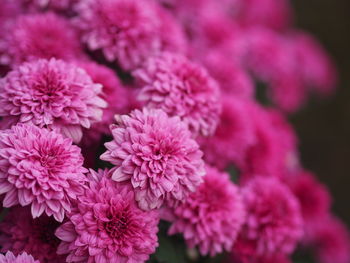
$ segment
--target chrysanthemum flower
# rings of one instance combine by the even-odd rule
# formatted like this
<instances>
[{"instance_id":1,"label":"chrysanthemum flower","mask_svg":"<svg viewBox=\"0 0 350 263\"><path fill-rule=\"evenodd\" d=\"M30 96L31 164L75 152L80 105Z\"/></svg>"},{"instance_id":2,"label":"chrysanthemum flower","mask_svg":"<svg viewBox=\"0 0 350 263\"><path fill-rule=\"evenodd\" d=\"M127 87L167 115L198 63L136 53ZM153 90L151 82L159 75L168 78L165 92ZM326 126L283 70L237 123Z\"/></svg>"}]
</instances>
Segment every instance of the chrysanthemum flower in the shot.
<instances>
[{"instance_id":1,"label":"chrysanthemum flower","mask_svg":"<svg viewBox=\"0 0 350 263\"><path fill-rule=\"evenodd\" d=\"M103 171L100 171L101 175L94 174L90 177L89 186L84 195L78 197L78 204L68 216L68 221L58 228L56 232L57 237L62 240L57 252L60 254L68 254L66 262L94 262L98 263L109 262L127 262L132 263L145 262L154 251L158 245L157 238L159 216L156 211L144 211L138 208L134 198L134 194L129 185L116 183L105 176Z\"/></svg>"},{"instance_id":2,"label":"chrysanthemum flower","mask_svg":"<svg viewBox=\"0 0 350 263\"><path fill-rule=\"evenodd\" d=\"M56 251L59 244L59 240L54 233L59 224L56 220L45 215L43 215L36 219L33 219L29 207L15 207L9 211L4 220L0 225L0 240L1 252L11 251L16 255L17 255L24 251L32 255L42 263L60 263L64 262L64 257L57 255Z\"/></svg>"},{"instance_id":3,"label":"chrysanthemum flower","mask_svg":"<svg viewBox=\"0 0 350 263\"><path fill-rule=\"evenodd\" d=\"M221 110L221 104L219 88L217 84L208 74L204 68L190 61L182 55L165 52L157 56L153 57L146 61L142 68L135 71L134 74L142 88L139 95L139 99L144 102L148 108L156 108L161 109L166 112L169 116L179 116L188 126L191 131L196 135L200 134L204 136L208 136L213 134L218 123Z\"/></svg>"},{"instance_id":4,"label":"chrysanthemum flower","mask_svg":"<svg viewBox=\"0 0 350 263\"><path fill-rule=\"evenodd\" d=\"M45 13L43 14L32 14L20 16L7 26L4 35L0 48L2 62L11 65L17 65L26 61L35 60L39 58L49 59L53 57L58 59L71 60L81 56L80 46L78 36L66 19L53 13Z\"/></svg>"},{"instance_id":5,"label":"chrysanthemum flower","mask_svg":"<svg viewBox=\"0 0 350 263\"><path fill-rule=\"evenodd\" d=\"M249 147L255 143L255 133L254 124L249 113L250 107L249 102L242 99L238 99L233 96L227 95L223 97L222 102L223 106L219 124L213 136L208 138L201 139L201 146L203 150L205 159L208 163L215 164L215 166L223 169L228 166L229 163L234 164L241 163L244 158Z\"/></svg>"},{"instance_id":6,"label":"chrysanthemum flower","mask_svg":"<svg viewBox=\"0 0 350 263\"><path fill-rule=\"evenodd\" d=\"M317 221L321 218L325 217L330 211L331 199L330 195L326 186L319 182L315 176L311 172L305 171L300 171L300 172L287 178L287 183L291 190L298 199L300 204L301 210L305 223L312 224Z\"/></svg>"},{"instance_id":7,"label":"chrysanthemum flower","mask_svg":"<svg viewBox=\"0 0 350 263\"><path fill-rule=\"evenodd\" d=\"M30 255L24 252L16 257L11 251L9 251L4 255L0 255L0 263L41 263L37 260L36 260Z\"/></svg>"},{"instance_id":8,"label":"chrysanthemum flower","mask_svg":"<svg viewBox=\"0 0 350 263\"><path fill-rule=\"evenodd\" d=\"M306 33L302 32L295 32L289 37L290 44L294 50L295 57L303 80L308 87L314 90L314 91L323 95L329 95L336 87L337 81L337 77L336 68L333 62L324 49L312 36Z\"/></svg>"},{"instance_id":9,"label":"chrysanthemum flower","mask_svg":"<svg viewBox=\"0 0 350 263\"><path fill-rule=\"evenodd\" d=\"M71 200L83 192L83 184L86 180L85 173L86 169L82 167L83 161L79 147L72 145L72 140L63 138L60 134L28 124L18 124L10 129L0 131L0 193L5 195L3 202L3 207L11 207L17 204L24 206L31 205L31 211L34 218L38 217L44 212L49 216L53 215L57 221L62 221L66 211L70 211Z\"/></svg>"},{"instance_id":10,"label":"chrysanthemum flower","mask_svg":"<svg viewBox=\"0 0 350 263\"><path fill-rule=\"evenodd\" d=\"M320 218L312 225L313 229L308 235L307 239L307 243L313 250L314 255L317 261L321 263L346 263L350 262L350 235L348 230L345 224L340 220L334 216L330 215L326 217Z\"/></svg>"},{"instance_id":11,"label":"chrysanthemum flower","mask_svg":"<svg viewBox=\"0 0 350 263\"><path fill-rule=\"evenodd\" d=\"M75 22L78 28L80 28L82 35L82 41L87 44L88 48L92 50L101 50L108 61L117 61L124 70L129 70L134 68L139 65L146 58L160 49L160 37L159 33L160 27L160 21L157 15L157 10L152 1L144 0L88 0L80 2L77 6L77 10L78 16Z\"/></svg>"},{"instance_id":12,"label":"chrysanthemum flower","mask_svg":"<svg viewBox=\"0 0 350 263\"><path fill-rule=\"evenodd\" d=\"M67 11L71 8L72 8L74 3L78 2L80 0L21 0L22 3L24 7L30 10L48 10Z\"/></svg>"},{"instance_id":13,"label":"chrysanthemum flower","mask_svg":"<svg viewBox=\"0 0 350 263\"><path fill-rule=\"evenodd\" d=\"M294 249L297 243L303 235L303 223L298 202L287 186L281 183L275 178L263 177L256 177L248 182L242 189L243 198L247 213L246 221L239 236L238 240L234 248L234 253L241 257L262 257L271 256L275 254L290 254Z\"/></svg>"},{"instance_id":14,"label":"chrysanthemum flower","mask_svg":"<svg viewBox=\"0 0 350 263\"><path fill-rule=\"evenodd\" d=\"M110 134L109 125L114 122L114 115L128 112L127 111L127 102L128 104L127 92L122 85L115 72L111 69L103 65L90 61L83 62L79 63L78 62L78 66L84 69L88 74L91 78L94 83L102 84L102 91L100 96L108 103L108 107L103 110L102 120L92 125L91 128L84 133L83 144L89 146L100 139L101 135L106 134Z\"/></svg>"},{"instance_id":15,"label":"chrysanthemum flower","mask_svg":"<svg viewBox=\"0 0 350 263\"><path fill-rule=\"evenodd\" d=\"M102 114L102 108L106 107L106 102L99 97L102 88L101 84L97 84L93 83L89 75L83 70L72 64L67 63L61 60L51 59L25 63L7 74L4 78L0 80L0 116L4 117L2 123L31 123L40 127L46 127L52 129L57 129L66 136L71 138L76 142L80 142L82 135L82 128L90 128L91 124L101 120Z\"/></svg>"},{"instance_id":16,"label":"chrysanthemum flower","mask_svg":"<svg viewBox=\"0 0 350 263\"><path fill-rule=\"evenodd\" d=\"M153 110L143 109L143 111L135 110L129 115L117 116L117 124L111 126L113 141L106 143L107 150L100 159L110 162L116 166L112 171L113 172L112 179L118 182L130 181L135 193L135 197L139 207L146 210L150 209L159 208L165 200L171 205L175 205L176 202L183 201L190 192L194 192L203 179L204 172L204 164L201 158L202 154L197 143L191 138L191 134L184 123L182 123L178 117L169 117L161 110Z\"/></svg>"},{"instance_id":17,"label":"chrysanthemum flower","mask_svg":"<svg viewBox=\"0 0 350 263\"><path fill-rule=\"evenodd\" d=\"M214 168L207 166L206 171L207 173L204 178L204 183L200 185L196 192L192 193L188 198L173 211L175 218L169 230L169 234L182 233L187 244L191 248L198 246L201 254L213 256L224 251L230 251L238 233L245 219L245 212L239 189L230 180L228 174L220 172Z\"/></svg>"}]
</instances>

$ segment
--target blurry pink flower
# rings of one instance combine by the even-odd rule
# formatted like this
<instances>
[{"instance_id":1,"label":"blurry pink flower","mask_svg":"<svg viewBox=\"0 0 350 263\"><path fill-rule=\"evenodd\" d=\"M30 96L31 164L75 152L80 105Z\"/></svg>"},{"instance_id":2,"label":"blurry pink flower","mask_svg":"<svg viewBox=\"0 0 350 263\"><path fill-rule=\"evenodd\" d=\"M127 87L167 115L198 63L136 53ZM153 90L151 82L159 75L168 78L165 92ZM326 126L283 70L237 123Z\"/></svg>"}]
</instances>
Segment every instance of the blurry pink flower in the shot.
<instances>
[{"instance_id":1,"label":"blurry pink flower","mask_svg":"<svg viewBox=\"0 0 350 263\"><path fill-rule=\"evenodd\" d=\"M218 49L211 49L211 51L207 52L206 55L202 57L203 64L205 65L211 75L220 85L221 90L232 95L241 97L246 98L252 98L255 92L255 88L254 83L250 76L239 66L230 59L224 50Z\"/></svg>"},{"instance_id":2,"label":"blurry pink flower","mask_svg":"<svg viewBox=\"0 0 350 263\"><path fill-rule=\"evenodd\" d=\"M144 0L86 0L79 2L76 9L78 16L75 22L82 34L82 41L87 44L89 50L101 50L108 61L117 61L120 66L125 70L130 70L141 64L143 60L159 50L160 48L160 37L159 33L160 27L160 21L157 15L157 11L156 7L152 1Z\"/></svg>"},{"instance_id":3,"label":"blurry pink flower","mask_svg":"<svg viewBox=\"0 0 350 263\"><path fill-rule=\"evenodd\" d=\"M142 68L134 71L134 75L142 88L139 95L139 99L144 102L148 108L154 108L161 109L166 112L169 116L179 116L188 126L195 136L200 134L204 136L208 136L213 134L219 121L221 109L221 105L219 88L216 82L211 78L203 67L192 62L182 55L164 52L158 56L153 57L146 61Z\"/></svg>"},{"instance_id":4,"label":"blurry pink flower","mask_svg":"<svg viewBox=\"0 0 350 263\"><path fill-rule=\"evenodd\" d=\"M200 142L204 155L206 161L222 169L226 168L230 163L233 164L241 163L245 156L247 151L255 142L255 133L254 124L249 113L250 102L242 99L238 99L234 96L224 95L222 101L223 106L219 124L213 136L208 138L203 138Z\"/></svg>"},{"instance_id":5,"label":"blurry pink flower","mask_svg":"<svg viewBox=\"0 0 350 263\"><path fill-rule=\"evenodd\" d=\"M343 222L342 222L337 218L333 216L327 216L329 217L320 218L312 224L313 229L311 233L309 233L308 238L308 245L312 247L316 258L321 263L346 263L350 262L350 238L349 231Z\"/></svg>"},{"instance_id":6,"label":"blurry pink flower","mask_svg":"<svg viewBox=\"0 0 350 263\"><path fill-rule=\"evenodd\" d=\"M112 171L112 179L118 182L122 182L126 181L131 182L139 207L146 210L158 208L166 201L170 205L174 205L178 202L184 201L188 194L195 191L199 184L202 183L204 172L204 164L201 158L202 154L197 143L191 138L191 134L184 123L182 123L178 117L169 117L161 110L153 110L143 109L143 111L135 110L129 115L116 116L117 124L110 126L114 140L105 144L107 150L100 159L110 162L115 166Z\"/></svg>"},{"instance_id":7,"label":"blurry pink flower","mask_svg":"<svg viewBox=\"0 0 350 263\"><path fill-rule=\"evenodd\" d=\"M4 36L0 46L0 58L3 64L16 65L26 61L35 60L39 58L49 59L53 57L58 59L71 60L81 56L80 46L78 36L66 19L53 13L46 13L42 14L36 14L22 15L17 18L5 28Z\"/></svg>"},{"instance_id":8,"label":"blurry pink flower","mask_svg":"<svg viewBox=\"0 0 350 263\"><path fill-rule=\"evenodd\" d=\"M24 252L22 253L18 256L17 257L13 255L14 254L10 251L9 251L4 255L0 255L0 263L41 263L37 260L33 260L35 259L30 255Z\"/></svg>"},{"instance_id":9,"label":"blurry pink flower","mask_svg":"<svg viewBox=\"0 0 350 263\"><path fill-rule=\"evenodd\" d=\"M51 10L60 11L69 11L69 9L73 7L73 4L78 2L80 0L21 0L22 3L24 7L30 10L36 11L41 10L47 10L47 9Z\"/></svg>"},{"instance_id":10,"label":"blurry pink flower","mask_svg":"<svg viewBox=\"0 0 350 263\"><path fill-rule=\"evenodd\" d=\"M239 1L232 1L237 3L233 6L234 18L235 20L245 26L259 26L266 27L277 30L285 30L289 28L291 24L293 17L292 8L289 0L237 0Z\"/></svg>"},{"instance_id":11,"label":"blurry pink flower","mask_svg":"<svg viewBox=\"0 0 350 263\"><path fill-rule=\"evenodd\" d=\"M79 197L77 205L68 216L68 221L58 228L56 232L57 237L62 240L57 252L59 254L68 254L66 262L94 262L98 263L111 262L125 262L134 263L145 262L158 246L157 237L159 217L157 211L143 211L137 207L132 189L128 185L117 183L106 177L104 171L100 171L100 175L94 174L90 177L89 186L84 195Z\"/></svg>"},{"instance_id":12,"label":"blurry pink flower","mask_svg":"<svg viewBox=\"0 0 350 263\"><path fill-rule=\"evenodd\" d=\"M106 101L109 106L103 110L102 120L92 125L90 129L85 131L83 138L83 144L87 146L91 146L91 144L98 142L102 134L110 134L109 125L114 122L114 115L128 112L127 109L128 100L127 96L127 92L121 83L116 73L111 69L103 65L91 61L78 62L78 66L85 70L91 78L93 82L102 85L102 91L100 97Z\"/></svg>"},{"instance_id":13,"label":"blurry pink flower","mask_svg":"<svg viewBox=\"0 0 350 263\"><path fill-rule=\"evenodd\" d=\"M29 207L15 207L10 210L5 219L0 225L0 240L1 252L11 251L16 255L17 255L24 251L32 255L42 263L60 263L64 262L64 257L57 255L56 251L59 244L59 240L54 233L59 224L52 218L43 215L36 219L33 219Z\"/></svg>"},{"instance_id":14,"label":"blurry pink flower","mask_svg":"<svg viewBox=\"0 0 350 263\"><path fill-rule=\"evenodd\" d=\"M161 50L165 50L179 53L186 54L188 50L188 42L184 30L174 16L168 11L164 8L158 7L158 11L157 13L159 17L160 21L160 29L159 35L161 43Z\"/></svg>"},{"instance_id":15,"label":"blurry pink flower","mask_svg":"<svg viewBox=\"0 0 350 263\"><path fill-rule=\"evenodd\" d=\"M7 123L31 123L40 127L46 127L52 129L57 129L66 136L72 138L74 142L80 142L82 135L82 128L90 128L91 124L101 120L102 114L102 108L106 107L106 102L99 97L103 85L93 83L89 75L83 70L72 64L69 64L61 60L51 59L25 63L7 74L4 78L0 80L0 116L4 117L3 121L3 127Z\"/></svg>"},{"instance_id":16,"label":"blurry pink flower","mask_svg":"<svg viewBox=\"0 0 350 263\"><path fill-rule=\"evenodd\" d=\"M327 187L317 180L317 179L311 172L305 171L300 171L300 172L287 178L287 183L291 190L297 198L299 202L304 220L306 224L313 224L328 214L330 210L331 200L330 194L328 191Z\"/></svg>"},{"instance_id":17,"label":"blurry pink flower","mask_svg":"<svg viewBox=\"0 0 350 263\"><path fill-rule=\"evenodd\" d=\"M81 194L83 190L83 185L86 180L85 173L86 169L82 167L83 161L79 147L72 145L72 140L63 138L60 134L28 124L18 124L10 129L0 131L0 193L5 195L3 202L3 207L11 207L17 204L24 206L30 205L32 214L34 218L38 217L44 212L49 216L53 215L57 221L62 221L66 211L70 211L71 200L76 199L77 195Z\"/></svg>"},{"instance_id":18,"label":"blurry pink flower","mask_svg":"<svg viewBox=\"0 0 350 263\"><path fill-rule=\"evenodd\" d=\"M329 95L336 87L337 81L337 77L336 68L333 62L324 49L312 36L302 32L294 32L290 37L289 41L291 42L292 47L294 50L298 66L305 84L316 92L322 95Z\"/></svg>"},{"instance_id":19,"label":"blurry pink flower","mask_svg":"<svg viewBox=\"0 0 350 263\"><path fill-rule=\"evenodd\" d=\"M303 223L300 211L299 205L296 199L287 187L274 178L260 177L255 177L242 187L243 198L247 213L246 222L239 236L234 249L234 253L240 257L244 258L255 257L268 257L277 253L286 254L292 253L297 243L301 239L303 232Z\"/></svg>"},{"instance_id":20,"label":"blurry pink flower","mask_svg":"<svg viewBox=\"0 0 350 263\"><path fill-rule=\"evenodd\" d=\"M169 234L182 233L186 242L190 248L198 246L200 252L203 256L209 254L213 256L224 251L230 251L238 233L245 219L245 211L238 187L231 182L228 174L220 172L214 168L207 166L206 171L207 173L204 178L204 183L200 185L196 192L192 193L188 198L173 211L175 218L169 230Z\"/></svg>"}]
</instances>

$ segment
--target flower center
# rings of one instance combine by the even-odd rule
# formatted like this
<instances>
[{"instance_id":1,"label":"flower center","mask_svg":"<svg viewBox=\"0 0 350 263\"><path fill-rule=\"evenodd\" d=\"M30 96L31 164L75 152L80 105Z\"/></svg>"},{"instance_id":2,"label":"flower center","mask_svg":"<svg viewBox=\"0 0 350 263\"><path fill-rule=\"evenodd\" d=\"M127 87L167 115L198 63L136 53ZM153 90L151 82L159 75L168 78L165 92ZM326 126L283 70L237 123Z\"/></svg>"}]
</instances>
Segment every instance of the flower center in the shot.
<instances>
[{"instance_id":1,"label":"flower center","mask_svg":"<svg viewBox=\"0 0 350 263\"><path fill-rule=\"evenodd\" d=\"M104 223L104 228L105 230L111 238L116 239L120 239L124 234L127 231L129 222L127 213L124 211L120 213L115 215L111 215L110 217L110 221Z\"/></svg>"}]
</instances>

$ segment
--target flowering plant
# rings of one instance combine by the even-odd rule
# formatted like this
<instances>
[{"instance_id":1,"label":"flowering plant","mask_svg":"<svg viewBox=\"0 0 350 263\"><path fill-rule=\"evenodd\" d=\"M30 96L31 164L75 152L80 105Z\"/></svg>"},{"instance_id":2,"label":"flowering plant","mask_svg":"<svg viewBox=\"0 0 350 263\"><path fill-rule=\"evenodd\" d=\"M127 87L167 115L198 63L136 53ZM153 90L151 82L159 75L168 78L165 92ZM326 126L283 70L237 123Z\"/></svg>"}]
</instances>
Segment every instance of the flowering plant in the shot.
<instances>
[{"instance_id":1,"label":"flowering plant","mask_svg":"<svg viewBox=\"0 0 350 263\"><path fill-rule=\"evenodd\" d=\"M289 263L293 262L350 263L350 237L344 223L331 212L331 198L326 186L302 166L298 152L298 139L287 117L305 105L310 94L329 95L335 90L337 75L333 63L320 44L309 34L293 28L291 6L287 0L0 0L0 228L0 263L54 262L123 263L224 262L241 263Z\"/></svg>"}]
</instances>

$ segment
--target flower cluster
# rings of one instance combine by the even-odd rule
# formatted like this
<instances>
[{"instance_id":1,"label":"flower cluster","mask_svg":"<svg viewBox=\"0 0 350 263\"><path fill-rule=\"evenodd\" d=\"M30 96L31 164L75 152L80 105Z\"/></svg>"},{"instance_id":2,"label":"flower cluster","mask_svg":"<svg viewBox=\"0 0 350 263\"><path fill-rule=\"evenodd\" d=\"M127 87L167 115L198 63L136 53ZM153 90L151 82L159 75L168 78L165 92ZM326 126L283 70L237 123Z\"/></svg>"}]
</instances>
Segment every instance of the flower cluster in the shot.
<instances>
[{"instance_id":1,"label":"flower cluster","mask_svg":"<svg viewBox=\"0 0 350 263\"><path fill-rule=\"evenodd\" d=\"M308 251L318 263L350 263L350 239L346 227L331 211L331 197L326 187L314 175L303 168L298 153L298 139L288 120L288 114L299 109L306 101L309 92L328 96L334 89L337 79L333 63L318 42L310 35L293 28L293 16L289 0L0 0L0 202L0 263L75 263L210 262L211 258L223 254L223 262L252 263L289 263L296 250Z\"/></svg>"}]
</instances>

